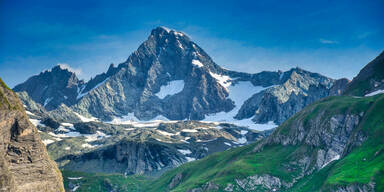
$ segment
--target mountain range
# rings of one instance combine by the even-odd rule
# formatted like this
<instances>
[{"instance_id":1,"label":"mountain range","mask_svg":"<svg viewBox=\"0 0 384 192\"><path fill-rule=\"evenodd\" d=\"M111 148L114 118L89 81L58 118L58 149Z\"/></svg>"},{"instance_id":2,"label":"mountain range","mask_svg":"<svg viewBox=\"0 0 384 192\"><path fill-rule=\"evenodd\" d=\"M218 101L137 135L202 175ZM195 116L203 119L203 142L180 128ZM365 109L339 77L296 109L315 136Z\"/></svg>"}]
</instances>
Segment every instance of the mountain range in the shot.
<instances>
[{"instance_id":1,"label":"mountain range","mask_svg":"<svg viewBox=\"0 0 384 192\"><path fill-rule=\"evenodd\" d=\"M299 68L293 68L287 71L265 71L253 74L225 69L216 64L209 55L184 33L163 27L158 27L152 30L147 40L122 63L116 66L112 63L105 73L99 74L87 81L81 80L66 66L58 65L30 78L13 88L25 109L30 122L37 128L42 141L46 146L50 157L55 160L62 173L66 189L74 191L230 191L381 191L383 185L383 130L379 126L384 118L382 110L384 83L384 52L371 62L351 81L345 78L337 80ZM357 175L359 169L363 169L362 175ZM8 89L9 94L15 94Z\"/></svg>"},{"instance_id":2,"label":"mountain range","mask_svg":"<svg viewBox=\"0 0 384 192\"><path fill-rule=\"evenodd\" d=\"M41 105L46 111L66 111L67 116L71 115L68 110L72 111L88 118L96 118L101 121L118 121L130 119L145 121L158 119L220 121L235 122L248 125L255 123L264 124L270 122L279 124L300 110L305 106L321 98L331 95L337 95L348 82L346 79L336 80L298 68L294 68L285 72L263 72L254 74L232 71L221 67L214 62L205 51L196 44L184 33L168 29L164 27L158 27L152 31L147 40L124 62L115 67L112 63L107 72L97 75L87 82L78 79L75 73L59 65L30 78L25 82L16 86L13 90L17 92L26 92L33 101ZM72 113L73 121L81 120ZM65 117L65 113L59 116Z\"/></svg>"}]
</instances>

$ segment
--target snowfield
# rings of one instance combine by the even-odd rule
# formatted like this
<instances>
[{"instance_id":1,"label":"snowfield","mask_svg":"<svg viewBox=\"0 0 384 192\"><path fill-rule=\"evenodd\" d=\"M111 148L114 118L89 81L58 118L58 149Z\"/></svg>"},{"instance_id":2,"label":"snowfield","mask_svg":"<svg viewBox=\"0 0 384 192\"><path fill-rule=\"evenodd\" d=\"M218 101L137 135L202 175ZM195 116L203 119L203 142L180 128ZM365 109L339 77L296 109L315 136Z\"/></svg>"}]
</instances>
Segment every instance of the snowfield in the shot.
<instances>
[{"instance_id":1,"label":"snowfield","mask_svg":"<svg viewBox=\"0 0 384 192\"><path fill-rule=\"evenodd\" d=\"M194 59L193 61L192 59L192 64L198 67L200 67L198 68L205 66L198 60Z\"/></svg>"},{"instance_id":2,"label":"snowfield","mask_svg":"<svg viewBox=\"0 0 384 192\"><path fill-rule=\"evenodd\" d=\"M241 126L247 127L251 129L260 131L270 129L277 127L272 121L266 124L255 124L251 119L253 118L238 120L233 118L238 112L245 101L254 94L258 93L270 87L254 86L251 82L247 81L241 81L236 84L234 84L228 87L229 94L228 98L235 102L235 108L228 112L222 112L210 115L207 115L203 121L212 122L223 122L232 123L236 125Z\"/></svg>"},{"instance_id":3,"label":"snowfield","mask_svg":"<svg viewBox=\"0 0 384 192\"><path fill-rule=\"evenodd\" d=\"M160 87L160 91L158 93L154 94L161 99L163 99L167 96L169 95L173 95L178 93L182 91L184 87L184 80L176 80L168 82L168 84L164 86L164 85Z\"/></svg>"},{"instance_id":4,"label":"snowfield","mask_svg":"<svg viewBox=\"0 0 384 192\"><path fill-rule=\"evenodd\" d=\"M187 150L179 149L177 150L184 155L187 155L192 153L190 150L186 149Z\"/></svg>"}]
</instances>

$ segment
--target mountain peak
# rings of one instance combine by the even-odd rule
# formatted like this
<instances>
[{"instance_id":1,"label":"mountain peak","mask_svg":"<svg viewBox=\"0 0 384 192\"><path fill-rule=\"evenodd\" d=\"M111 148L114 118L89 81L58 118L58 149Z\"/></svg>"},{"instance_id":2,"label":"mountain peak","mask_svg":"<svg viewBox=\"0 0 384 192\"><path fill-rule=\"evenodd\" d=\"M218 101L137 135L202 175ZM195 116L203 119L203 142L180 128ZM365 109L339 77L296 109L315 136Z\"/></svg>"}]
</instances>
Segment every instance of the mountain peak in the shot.
<instances>
[{"instance_id":1,"label":"mountain peak","mask_svg":"<svg viewBox=\"0 0 384 192\"><path fill-rule=\"evenodd\" d=\"M166 35L182 37L183 36L188 36L182 32L174 30L175 29L170 29L166 27L162 26L159 26L152 30L151 35L156 36L161 36Z\"/></svg>"}]
</instances>

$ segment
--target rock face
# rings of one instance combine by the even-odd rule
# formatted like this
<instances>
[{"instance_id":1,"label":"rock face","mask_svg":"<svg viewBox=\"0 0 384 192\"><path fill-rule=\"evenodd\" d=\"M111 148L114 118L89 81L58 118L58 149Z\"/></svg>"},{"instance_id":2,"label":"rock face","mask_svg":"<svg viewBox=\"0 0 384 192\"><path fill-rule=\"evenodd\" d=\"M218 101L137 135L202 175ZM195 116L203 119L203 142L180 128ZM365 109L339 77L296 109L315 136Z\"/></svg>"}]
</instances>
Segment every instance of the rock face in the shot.
<instances>
[{"instance_id":1,"label":"rock face","mask_svg":"<svg viewBox=\"0 0 384 192\"><path fill-rule=\"evenodd\" d=\"M58 65L53 68L40 73L39 75L33 76L23 83L16 86L13 90L17 92L21 92L25 91L35 102L40 104L44 106L46 110L51 110L56 108L63 103L70 106L76 102L76 98L78 94L78 89L85 83L79 80L74 73L70 71L61 65Z\"/></svg>"},{"instance_id":2,"label":"rock face","mask_svg":"<svg viewBox=\"0 0 384 192\"><path fill-rule=\"evenodd\" d=\"M330 90L333 84L333 80L330 79L315 73L311 73L298 68L282 73L281 77L283 83L270 88L255 94L244 102L235 118L239 119L250 118L252 117L254 122L262 123L266 123L270 121L280 124L293 115L298 112L306 106L314 102L315 101L330 95Z\"/></svg>"},{"instance_id":3,"label":"rock face","mask_svg":"<svg viewBox=\"0 0 384 192\"><path fill-rule=\"evenodd\" d=\"M347 86L345 90L344 95L348 95L363 96L376 91L379 90L384 90L384 51L372 61L366 65L352 81Z\"/></svg>"},{"instance_id":4,"label":"rock face","mask_svg":"<svg viewBox=\"0 0 384 192\"><path fill-rule=\"evenodd\" d=\"M0 79L0 153L0 191L50 191L55 192L64 190L63 184L60 172L57 168L55 163L50 159L37 131L37 129L30 123L21 103L14 92L7 87Z\"/></svg>"},{"instance_id":5,"label":"rock face","mask_svg":"<svg viewBox=\"0 0 384 192\"><path fill-rule=\"evenodd\" d=\"M281 188L282 184L279 178L275 177L265 174L266 175L257 176L259 175L251 176L250 176L244 179L238 179L237 178L236 183L242 190L249 191L254 191L261 188L265 190L271 191L275 191Z\"/></svg>"},{"instance_id":6,"label":"rock face","mask_svg":"<svg viewBox=\"0 0 384 192\"><path fill-rule=\"evenodd\" d=\"M114 145L87 153L80 156L73 158L71 162L64 166L65 169L70 170L77 170L87 172L91 171L94 172L123 173L126 175L151 173L163 169L176 167L184 162L184 157L178 153L176 149L162 144L158 142L137 142L126 140L122 140Z\"/></svg>"},{"instance_id":7,"label":"rock face","mask_svg":"<svg viewBox=\"0 0 384 192\"><path fill-rule=\"evenodd\" d=\"M184 33L161 27L152 30L147 40L124 62L115 67L112 63L107 72L96 76L86 83L78 80L75 74L59 66L31 78L24 83L16 86L14 90L18 92L25 91L33 101L40 104L54 116L58 119L80 121L73 112L80 114L86 117L95 117L103 121L110 121L117 117L132 116L139 120L149 120L160 117L164 117L171 120L199 120L220 121L224 119L231 121L248 119L257 123L265 123L270 121L279 124L312 102L329 95L337 95L345 84L341 83L329 78L297 68L284 72L263 72L252 74L233 71L222 68L213 61L205 51L196 44ZM31 100L23 99L26 103Z\"/></svg>"}]
</instances>

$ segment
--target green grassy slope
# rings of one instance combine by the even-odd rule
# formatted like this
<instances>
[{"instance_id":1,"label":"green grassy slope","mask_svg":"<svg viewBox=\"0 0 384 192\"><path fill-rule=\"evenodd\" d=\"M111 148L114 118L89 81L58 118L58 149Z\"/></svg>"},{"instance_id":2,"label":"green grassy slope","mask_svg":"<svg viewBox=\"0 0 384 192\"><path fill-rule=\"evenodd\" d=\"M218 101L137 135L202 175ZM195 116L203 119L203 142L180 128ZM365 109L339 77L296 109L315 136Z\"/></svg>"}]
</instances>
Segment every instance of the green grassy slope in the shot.
<instances>
[{"instance_id":1,"label":"green grassy slope","mask_svg":"<svg viewBox=\"0 0 384 192\"><path fill-rule=\"evenodd\" d=\"M66 190L72 189L78 185L76 192L87 192L91 191L94 192L117 191L136 192L140 192L144 191L143 189L150 180L149 178L141 176L126 176L119 174L90 173L79 172L67 171L62 171L64 181L64 185Z\"/></svg>"},{"instance_id":2,"label":"green grassy slope","mask_svg":"<svg viewBox=\"0 0 384 192\"><path fill-rule=\"evenodd\" d=\"M331 97L309 106L281 125L272 136L276 134L288 134L292 122L296 119L300 118L306 121L315 118L318 114L323 113L328 114L329 119L332 115L339 114L360 114L364 112L362 119L358 126L354 131L362 131L369 137L362 145L353 149L350 153L340 160L334 161L322 169L304 177L299 180L289 189L284 189L287 191L316 191L323 190L327 191L338 186L344 186L354 184L366 184L372 181L376 182L376 191L382 191L384 184L383 176L384 170L384 94L372 97L357 98L345 96L341 97ZM268 174L277 177L286 182L290 182L295 178L302 168L300 167L286 167L285 163L296 159L297 160L304 154L314 157L316 149L304 145L294 145L289 146L275 145L268 146L259 152L252 152L257 143L250 145L214 154L203 159L183 165L166 173L144 190L149 191L166 191L171 180L178 174L182 174L182 179L180 184L170 191L183 191L201 186L209 181L211 181L220 186L220 191L222 191L228 183L234 183L234 179L239 179L258 174Z\"/></svg>"}]
</instances>

